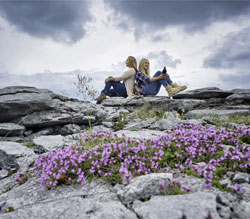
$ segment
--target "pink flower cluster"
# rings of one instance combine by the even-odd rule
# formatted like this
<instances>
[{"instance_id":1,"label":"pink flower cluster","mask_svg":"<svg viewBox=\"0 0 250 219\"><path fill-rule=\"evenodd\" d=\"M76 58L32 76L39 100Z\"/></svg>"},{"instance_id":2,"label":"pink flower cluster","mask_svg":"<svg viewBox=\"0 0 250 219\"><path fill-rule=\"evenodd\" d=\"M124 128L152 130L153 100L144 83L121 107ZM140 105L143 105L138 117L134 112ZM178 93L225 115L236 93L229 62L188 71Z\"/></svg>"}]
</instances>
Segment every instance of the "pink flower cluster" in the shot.
<instances>
[{"instance_id":1,"label":"pink flower cluster","mask_svg":"<svg viewBox=\"0 0 250 219\"><path fill-rule=\"evenodd\" d=\"M135 176L157 172L169 172L173 169L180 171L190 170L205 178L209 187L213 179L217 177L216 172L217 168L222 167L228 170L250 171L250 147L241 143L240 138L250 134L250 128L246 126L240 126L232 128L225 128L217 129L213 127L206 127L199 125L190 124L177 126L170 132L156 139L136 139L123 137L119 138L114 133L110 132L99 131L88 136L84 134L79 144L64 148L60 148L55 151L43 155L35 162L35 167L37 175L41 175L42 185L56 186L62 177L66 178L68 183L84 183L87 178L97 177L101 177L113 183L130 180ZM233 145L228 151L224 151L224 144ZM203 162L207 165L198 165Z\"/></svg>"}]
</instances>

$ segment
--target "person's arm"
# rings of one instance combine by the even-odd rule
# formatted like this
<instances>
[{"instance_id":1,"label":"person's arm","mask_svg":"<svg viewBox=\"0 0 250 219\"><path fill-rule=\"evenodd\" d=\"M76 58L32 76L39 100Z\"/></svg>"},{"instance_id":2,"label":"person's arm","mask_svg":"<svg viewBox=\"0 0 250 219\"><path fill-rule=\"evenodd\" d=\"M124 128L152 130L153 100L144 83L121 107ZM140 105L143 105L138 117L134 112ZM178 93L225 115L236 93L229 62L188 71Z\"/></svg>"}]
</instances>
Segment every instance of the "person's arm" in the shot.
<instances>
[{"instance_id":1,"label":"person's arm","mask_svg":"<svg viewBox=\"0 0 250 219\"><path fill-rule=\"evenodd\" d=\"M110 77L106 79L105 78L105 83L109 82L110 81L120 81L125 80L135 74L135 70L133 68L129 68L128 70L124 72L121 76L115 77Z\"/></svg>"},{"instance_id":2,"label":"person's arm","mask_svg":"<svg viewBox=\"0 0 250 219\"><path fill-rule=\"evenodd\" d=\"M149 82L152 82L163 79L167 77L169 77L169 75L167 74L162 74L156 77L153 77L149 79Z\"/></svg>"},{"instance_id":3,"label":"person's arm","mask_svg":"<svg viewBox=\"0 0 250 219\"><path fill-rule=\"evenodd\" d=\"M135 70L132 68L130 68L126 71L120 76L114 78L114 81L122 81L127 79L134 75L135 75Z\"/></svg>"},{"instance_id":4,"label":"person's arm","mask_svg":"<svg viewBox=\"0 0 250 219\"><path fill-rule=\"evenodd\" d=\"M105 79L105 83L109 82L110 81L115 81L115 78L114 77L110 77Z\"/></svg>"}]
</instances>

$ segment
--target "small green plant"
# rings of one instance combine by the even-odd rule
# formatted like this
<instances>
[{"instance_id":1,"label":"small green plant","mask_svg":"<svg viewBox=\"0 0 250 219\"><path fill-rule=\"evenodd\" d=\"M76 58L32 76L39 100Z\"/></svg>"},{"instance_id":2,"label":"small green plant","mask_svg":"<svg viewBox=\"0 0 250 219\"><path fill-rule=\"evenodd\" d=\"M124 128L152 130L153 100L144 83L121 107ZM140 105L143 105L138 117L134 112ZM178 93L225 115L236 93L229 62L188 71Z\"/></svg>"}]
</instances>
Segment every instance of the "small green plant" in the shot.
<instances>
[{"instance_id":1,"label":"small green plant","mask_svg":"<svg viewBox=\"0 0 250 219\"><path fill-rule=\"evenodd\" d=\"M183 109L181 109L180 114L178 111L176 115L177 117L178 118L182 120L184 120L184 116L185 110Z\"/></svg>"},{"instance_id":2,"label":"small green plant","mask_svg":"<svg viewBox=\"0 0 250 219\"><path fill-rule=\"evenodd\" d=\"M6 202L5 202L1 204L0 202L0 213L6 213L13 212L14 211L14 207L12 206L6 206Z\"/></svg>"},{"instance_id":3,"label":"small green plant","mask_svg":"<svg viewBox=\"0 0 250 219\"><path fill-rule=\"evenodd\" d=\"M7 176L9 177L16 173L18 171L16 170L12 170L8 172Z\"/></svg>"},{"instance_id":4,"label":"small green plant","mask_svg":"<svg viewBox=\"0 0 250 219\"><path fill-rule=\"evenodd\" d=\"M210 119L217 125L215 126L221 127L225 127L227 126L231 123L239 124L250 125L250 115L245 115L235 114L228 117L224 118L218 115L213 114L213 115L210 116Z\"/></svg>"},{"instance_id":5,"label":"small green plant","mask_svg":"<svg viewBox=\"0 0 250 219\"><path fill-rule=\"evenodd\" d=\"M113 125L112 128L116 131L123 129L128 123L127 118L127 117L126 113L121 113L119 118L118 121L114 122L113 121Z\"/></svg>"},{"instance_id":6,"label":"small green plant","mask_svg":"<svg viewBox=\"0 0 250 219\"><path fill-rule=\"evenodd\" d=\"M16 184L14 183L15 184L8 186L4 191L3 189L2 194L6 193L11 190L13 189Z\"/></svg>"},{"instance_id":7,"label":"small green plant","mask_svg":"<svg viewBox=\"0 0 250 219\"><path fill-rule=\"evenodd\" d=\"M24 145L27 147L31 148L35 146L35 143L32 141L28 142L27 141Z\"/></svg>"},{"instance_id":8,"label":"small green plant","mask_svg":"<svg viewBox=\"0 0 250 219\"><path fill-rule=\"evenodd\" d=\"M78 92L78 94L81 94L83 98L83 101L87 104L88 116L88 120L90 131L92 126L91 119L91 112L89 108L90 103L89 105L87 102L88 101L94 100L96 96L98 91L96 90L90 85L89 84L92 80L92 78L84 76L82 76L78 74L77 76L78 80L77 83L73 83L77 86Z\"/></svg>"},{"instance_id":9,"label":"small green plant","mask_svg":"<svg viewBox=\"0 0 250 219\"><path fill-rule=\"evenodd\" d=\"M141 107L140 107L131 114L130 119L133 120L138 118L145 121L146 120L151 118L156 120L157 121L161 120L162 119L166 119L168 116L166 112L163 107L157 106L152 107L151 105L146 103Z\"/></svg>"},{"instance_id":10,"label":"small green plant","mask_svg":"<svg viewBox=\"0 0 250 219\"><path fill-rule=\"evenodd\" d=\"M159 190L165 195L176 195L187 194L191 189L191 187L182 187L180 182L178 181L172 181L171 179L171 182L167 184L163 181L159 181Z\"/></svg>"},{"instance_id":11,"label":"small green plant","mask_svg":"<svg viewBox=\"0 0 250 219\"><path fill-rule=\"evenodd\" d=\"M4 213L14 212L12 211L14 211L14 207L12 206L9 207L9 208L4 211Z\"/></svg>"}]
</instances>

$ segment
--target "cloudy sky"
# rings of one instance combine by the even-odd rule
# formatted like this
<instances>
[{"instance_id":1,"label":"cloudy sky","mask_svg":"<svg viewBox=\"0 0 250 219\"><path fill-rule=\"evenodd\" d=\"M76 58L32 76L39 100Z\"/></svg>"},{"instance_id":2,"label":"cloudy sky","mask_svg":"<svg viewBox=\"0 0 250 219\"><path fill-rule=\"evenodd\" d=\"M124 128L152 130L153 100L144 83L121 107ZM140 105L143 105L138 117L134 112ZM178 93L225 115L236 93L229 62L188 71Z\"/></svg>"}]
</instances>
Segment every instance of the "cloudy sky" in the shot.
<instances>
[{"instance_id":1,"label":"cloudy sky","mask_svg":"<svg viewBox=\"0 0 250 219\"><path fill-rule=\"evenodd\" d=\"M24 85L46 88L58 93L73 97L77 97L76 83L78 74L92 78L92 84L99 92L103 87L105 78L111 75L118 76L126 69L125 62L127 56L132 55L136 57L138 62L143 57L150 59L151 75L166 66L173 81L187 85L189 89L214 86L223 89L250 88L250 0L113 0L0 0L0 89L7 86ZM166 91L162 88L159 95L166 95Z\"/></svg>"}]
</instances>

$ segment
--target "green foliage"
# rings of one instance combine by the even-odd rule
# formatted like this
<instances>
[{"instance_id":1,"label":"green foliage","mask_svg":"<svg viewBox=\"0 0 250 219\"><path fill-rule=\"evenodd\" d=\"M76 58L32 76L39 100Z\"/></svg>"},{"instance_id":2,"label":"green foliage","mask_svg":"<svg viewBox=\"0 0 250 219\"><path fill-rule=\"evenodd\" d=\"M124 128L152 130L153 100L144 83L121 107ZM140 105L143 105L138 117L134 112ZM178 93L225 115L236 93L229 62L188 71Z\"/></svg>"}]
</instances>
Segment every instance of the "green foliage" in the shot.
<instances>
[{"instance_id":1,"label":"green foliage","mask_svg":"<svg viewBox=\"0 0 250 219\"><path fill-rule=\"evenodd\" d=\"M158 121L162 119L166 119L168 115L167 114L163 107L157 106L152 106L148 104L144 104L144 105L138 108L131 114L130 119L133 120L137 118L138 118L144 121L148 119L156 119L154 120Z\"/></svg>"},{"instance_id":2,"label":"green foliage","mask_svg":"<svg viewBox=\"0 0 250 219\"><path fill-rule=\"evenodd\" d=\"M229 192L233 192L233 190L224 186L221 185L219 181L221 180L218 178L214 178L212 181L212 185L218 188L219 190Z\"/></svg>"},{"instance_id":3,"label":"green foliage","mask_svg":"<svg viewBox=\"0 0 250 219\"><path fill-rule=\"evenodd\" d=\"M12 206L9 207L9 208L4 211L4 213L14 212L12 211L14 211L14 207Z\"/></svg>"},{"instance_id":4,"label":"green foliage","mask_svg":"<svg viewBox=\"0 0 250 219\"><path fill-rule=\"evenodd\" d=\"M214 115L210 116L211 120L217 125L215 126L221 127L225 127L229 125L229 123L242 124L246 125L250 125L250 115L244 115L237 114L230 116L226 118L222 118L222 117L218 115Z\"/></svg>"},{"instance_id":5,"label":"green foliage","mask_svg":"<svg viewBox=\"0 0 250 219\"><path fill-rule=\"evenodd\" d=\"M182 108L180 114L178 111L176 115L177 117L178 118L182 120L184 120L184 116L185 110L183 109Z\"/></svg>"},{"instance_id":6,"label":"green foliage","mask_svg":"<svg viewBox=\"0 0 250 219\"><path fill-rule=\"evenodd\" d=\"M217 167L215 172L214 172L217 177L221 179L221 177L222 179L228 170L226 169L228 168L223 167Z\"/></svg>"},{"instance_id":7,"label":"green foliage","mask_svg":"<svg viewBox=\"0 0 250 219\"><path fill-rule=\"evenodd\" d=\"M113 125L112 128L116 131L121 130L128 124L127 117L126 113L121 113L119 119L118 117L118 121L114 122L113 121Z\"/></svg>"},{"instance_id":8,"label":"green foliage","mask_svg":"<svg viewBox=\"0 0 250 219\"><path fill-rule=\"evenodd\" d=\"M2 194L6 193L11 190L13 189L16 184L15 184L8 186L4 191L3 189Z\"/></svg>"},{"instance_id":9,"label":"green foliage","mask_svg":"<svg viewBox=\"0 0 250 219\"><path fill-rule=\"evenodd\" d=\"M243 143L250 144L250 135L246 135L241 137L238 139Z\"/></svg>"},{"instance_id":10,"label":"green foliage","mask_svg":"<svg viewBox=\"0 0 250 219\"><path fill-rule=\"evenodd\" d=\"M16 170L12 170L8 172L7 176L9 177L16 173L18 171Z\"/></svg>"},{"instance_id":11,"label":"green foliage","mask_svg":"<svg viewBox=\"0 0 250 219\"><path fill-rule=\"evenodd\" d=\"M28 142L27 142L24 144L25 146L30 148L35 146L35 143L32 141Z\"/></svg>"}]
</instances>

